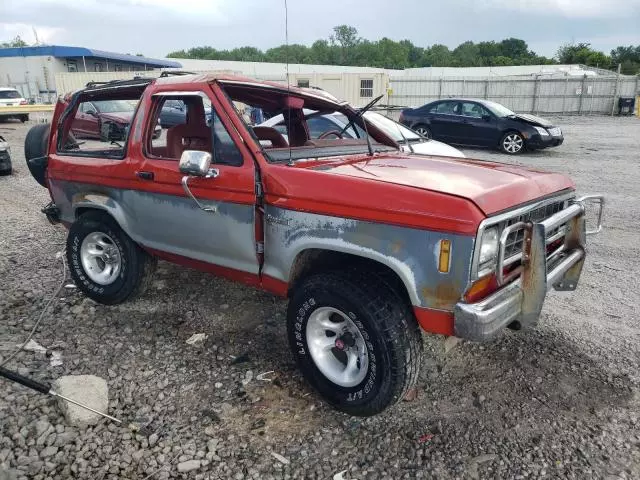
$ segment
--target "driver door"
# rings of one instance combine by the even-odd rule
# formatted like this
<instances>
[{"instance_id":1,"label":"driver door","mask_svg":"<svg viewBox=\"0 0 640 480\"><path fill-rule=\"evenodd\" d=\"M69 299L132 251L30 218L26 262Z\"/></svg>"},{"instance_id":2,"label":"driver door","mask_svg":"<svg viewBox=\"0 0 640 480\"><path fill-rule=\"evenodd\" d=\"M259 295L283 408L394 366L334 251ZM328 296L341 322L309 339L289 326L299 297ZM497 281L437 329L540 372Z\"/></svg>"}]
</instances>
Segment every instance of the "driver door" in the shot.
<instances>
[{"instance_id":1,"label":"driver door","mask_svg":"<svg viewBox=\"0 0 640 480\"><path fill-rule=\"evenodd\" d=\"M158 252L159 256L182 263L187 259L222 267L238 273L258 274L258 259L256 251L255 219L256 215L255 168L252 157L226 115L217 113L222 111L211 91L183 92L166 91L152 96L151 125L155 125L166 100L182 100L188 108L183 123L163 130L158 139L151 138L152 128L146 127L143 150L144 159L136 173L137 188L135 201L127 202L135 211L137 222L135 227L143 245ZM210 152L213 158L211 166L218 174L213 178L189 178L189 189L202 205L215 211L204 211L186 193L181 182L184 175L179 170L179 150L201 150Z\"/></svg>"}]
</instances>

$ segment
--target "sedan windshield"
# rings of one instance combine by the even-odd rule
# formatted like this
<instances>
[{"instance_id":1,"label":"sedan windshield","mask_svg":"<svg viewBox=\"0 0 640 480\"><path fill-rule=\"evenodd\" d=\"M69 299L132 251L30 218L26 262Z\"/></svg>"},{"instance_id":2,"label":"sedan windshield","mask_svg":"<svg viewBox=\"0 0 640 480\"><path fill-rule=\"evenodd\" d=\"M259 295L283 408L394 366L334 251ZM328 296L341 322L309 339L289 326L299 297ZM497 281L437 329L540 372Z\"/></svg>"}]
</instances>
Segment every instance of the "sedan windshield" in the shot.
<instances>
[{"instance_id":1,"label":"sedan windshield","mask_svg":"<svg viewBox=\"0 0 640 480\"><path fill-rule=\"evenodd\" d=\"M108 101L98 101L92 102L100 113L128 112L133 112L136 107L127 101L123 100L110 100Z\"/></svg>"},{"instance_id":2,"label":"sedan windshield","mask_svg":"<svg viewBox=\"0 0 640 480\"><path fill-rule=\"evenodd\" d=\"M502 105L495 102L487 101L482 104L486 107L493 113L497 116L501 117L505 117L515 115L515 113Z\"/></svg>"},{"instance_id":3,"label":"sedan windshield","mask_svg":"<svg viewBox=\"0 0 640 480\"><path fill-rule=\"evenodd\" d=\"M420 135L406 127L385 116L375 112L368 112L364 114L366 119L382 130L396 142L404 142L405 139L409 141L415 141L423 139Z\"/></svg>"}]
</instances>

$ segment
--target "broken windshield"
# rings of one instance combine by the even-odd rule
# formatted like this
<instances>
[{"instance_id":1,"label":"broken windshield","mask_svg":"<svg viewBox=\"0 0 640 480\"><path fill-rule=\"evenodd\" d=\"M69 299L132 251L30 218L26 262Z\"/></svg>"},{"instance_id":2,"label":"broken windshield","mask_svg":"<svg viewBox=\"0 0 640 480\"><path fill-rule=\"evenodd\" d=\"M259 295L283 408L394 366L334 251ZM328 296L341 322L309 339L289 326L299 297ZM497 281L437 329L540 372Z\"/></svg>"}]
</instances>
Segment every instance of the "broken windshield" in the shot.
<instances>
[{"instance_id":1,"label":"broken windshield","mask_svg":"<svg viewBox=\"0 0 640 480\"><path fill-rule=\"evenodd\" d=\"M274 162L283 162L343 155L364 154L396 150L393 141L378 131L370 132L371 152L368 145L367 129L361 117L364 109L357 111L345 104L340 104L324 97L308 94L297 89L287 90L252 85L248 86L229 82L222 84L237 111L261 146L267 158Z\"/></svg>"}]
</instances>

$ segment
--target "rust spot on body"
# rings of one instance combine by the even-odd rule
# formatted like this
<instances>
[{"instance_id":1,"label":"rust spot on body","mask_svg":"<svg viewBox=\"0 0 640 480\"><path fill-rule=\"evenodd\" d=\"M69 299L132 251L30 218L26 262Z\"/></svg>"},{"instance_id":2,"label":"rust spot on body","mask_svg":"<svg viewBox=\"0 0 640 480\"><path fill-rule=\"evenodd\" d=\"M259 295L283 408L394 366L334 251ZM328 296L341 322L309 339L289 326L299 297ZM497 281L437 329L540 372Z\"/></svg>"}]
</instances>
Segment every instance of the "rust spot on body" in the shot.
<instances>
[{"instance_id":1,"label":"rust spot on body","mask_svg":"<svg viewBox=\"0 0 640 480\"><path fill-rule=\"evenodd\" d=\"M462 294L462 290L460 286L449 280L438 283L435 287L427 286L423 286L420 291L425 302L430 308L451 309L461 298Z\"/></svg>"}]
</instances>

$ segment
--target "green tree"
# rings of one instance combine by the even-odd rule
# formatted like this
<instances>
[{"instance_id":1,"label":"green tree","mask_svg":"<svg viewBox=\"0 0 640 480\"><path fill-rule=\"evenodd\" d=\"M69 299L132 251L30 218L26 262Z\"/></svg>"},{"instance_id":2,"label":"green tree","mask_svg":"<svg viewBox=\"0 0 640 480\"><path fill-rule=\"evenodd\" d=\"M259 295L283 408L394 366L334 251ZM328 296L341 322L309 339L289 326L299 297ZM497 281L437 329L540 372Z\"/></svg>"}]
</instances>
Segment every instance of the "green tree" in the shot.
<instances>
[{"instance_id":1,"label":"green tree","mask_svg":"<svg viewBox=\"0 0 640 480\"><path fill-rule=\"evenodd\" d=\"M558 49L557 56L559 62L567 64L582 64L607 69L611 67L611 58L602 52L597 51L592 49L589 43L580 43L576 44L565 44Z\"/></svg>"},{"instance_id":2,"label":"green tree","mask_svg":"<svg viewBox=\"0 0 640 480\"><path fill-rule=\"evenodd\" d=\"M13 39L6 42L0 42L0 48L24 47L28 46L28 44L18 35L17 36L13 38Z\"/></svg>"},{"instance_id":3,"label":"green tree","mask_svg":"<svg viewBox=\"0 0 640 480\"><path fill-rule=\"evenodd\" d=\"M612 64L616 66L621 63L621 73L631 75L640 74L640 45L636 46L620 46L611 51L611 56Z\"/></svg>"}]
</instances>

